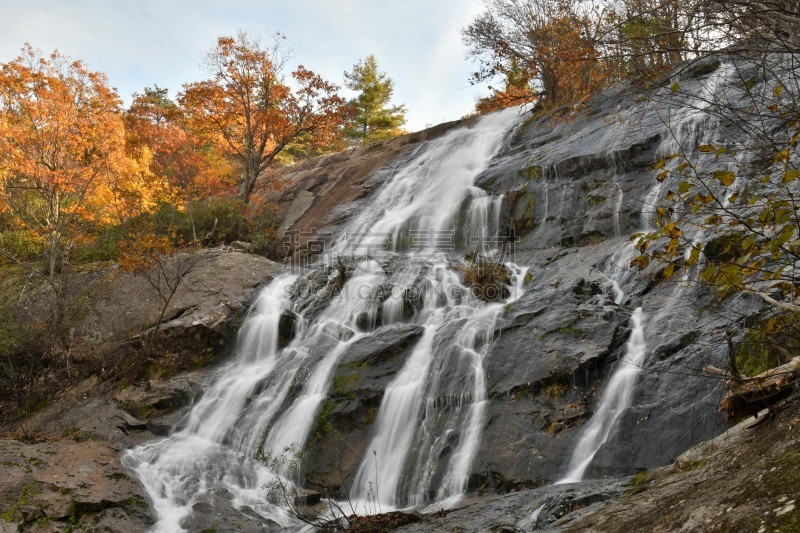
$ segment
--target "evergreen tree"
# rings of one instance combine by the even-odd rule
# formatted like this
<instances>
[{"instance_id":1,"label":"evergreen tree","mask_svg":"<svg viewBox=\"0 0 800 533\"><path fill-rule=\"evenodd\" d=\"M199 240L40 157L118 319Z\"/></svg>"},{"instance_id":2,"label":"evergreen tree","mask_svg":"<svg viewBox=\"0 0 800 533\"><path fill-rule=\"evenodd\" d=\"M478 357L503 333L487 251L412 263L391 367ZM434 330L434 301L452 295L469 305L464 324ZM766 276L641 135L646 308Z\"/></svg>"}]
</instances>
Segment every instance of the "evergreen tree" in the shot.
<instances>
[{"instance_id":1,"label":"evergreen tree","mask_svg":"<svg viewBox=\"0 0 800 533\"><path fill-rule=\"evenodd\" d=\"M401 127L406 121L404 115L406 110L404 105L389 105L393 92L393 82L384 72L380 72L374 55L369 55L366 59L354 65L352 72L345 72L345 87L360 93L349 102L354 114L352 127L345 132L349 138L365 142L369 142L394 136L402 133Z\"/></svg>"}]
</instances>

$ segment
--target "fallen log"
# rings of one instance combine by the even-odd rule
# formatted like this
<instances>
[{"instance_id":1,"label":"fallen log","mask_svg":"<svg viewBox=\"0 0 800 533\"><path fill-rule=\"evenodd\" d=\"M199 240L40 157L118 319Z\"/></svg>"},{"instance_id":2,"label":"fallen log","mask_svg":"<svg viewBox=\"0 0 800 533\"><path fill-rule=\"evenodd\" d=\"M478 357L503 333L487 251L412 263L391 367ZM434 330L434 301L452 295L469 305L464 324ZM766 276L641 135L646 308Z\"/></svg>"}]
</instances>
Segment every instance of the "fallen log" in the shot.
<instances>
[{"instance_id":1,"label":"fallen log","mask_svg":"<svg viewBox=\"0 0 800 533\"><path fill-rule=\"evenodd\" d=\"M726 412L729 418L739 418L743 416L755 414L790 394L796 385L800 385L800 357L794 357L788 362L779 366L752 377L744 377L739 381L730 380L726 381L729 391L720 404L719 410Z\"/></svg>"}]
</instances>

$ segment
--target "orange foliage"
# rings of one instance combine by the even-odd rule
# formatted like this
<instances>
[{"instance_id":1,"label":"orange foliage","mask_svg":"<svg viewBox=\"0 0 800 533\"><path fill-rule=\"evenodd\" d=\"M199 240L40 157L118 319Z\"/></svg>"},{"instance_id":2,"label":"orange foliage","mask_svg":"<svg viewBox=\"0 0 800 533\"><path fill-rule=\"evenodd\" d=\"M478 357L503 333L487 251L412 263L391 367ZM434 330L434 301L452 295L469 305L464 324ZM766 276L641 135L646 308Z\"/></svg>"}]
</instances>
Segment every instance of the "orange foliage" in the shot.
<instances>
[{"instance_id":1,"label":"orange foliage","mask_svg":"<svg viewBox=\"0 0 800 533\"><path fill-rule=\"evenodd\" d=\"M476 111L481 114L490 113L494 111L535 101L536 97L536 93L527 87L508 86L505 91L495 91L490 97L482 98L476 104Z\"/></svg>"},{"instance_id":2,"label":"orange foliage","mask_svg":"<svg viewBox=\"0 0 800 533\"><path fill-rule=\"evenodd\" d=\"M470 54L481 62L481 69L472 76L476 82L503 76L506 80L505 90L494 90L492 96L480 100L475 108L481 113L533 101L555 104L580 102L608 82L611 70L607 60L601 60L598 40L594 37L598 24L584 6L571 0L544 0L532 2L517 2L513 0L493 0L487 12L477 18L464 32L465 40L471 47Z\"/></svg>"},{"instance_id":3,"label":"orange foliage","mask_svg":"<svg viewBox=\"0 0 800 533\"><path fill-rule=\"evenodd\" d=\"M22 225L45 240L51 261L50 276L61 267L58 263L80 233L83 224L108 220L110 205L114 205L115 191L128 164L124 149L124 131L120 111L120 102L115 91L108 87L104 74L89 71L80 61L75 61L56 52L46 57L27 44L17 59L2 65L0 72L0 193L7 208L14 213Z\"/></svg>"},{"instance_id":4,"label":"orange foliage","mask_svg":"<svg viewBox=\"0 0 800 533\"><path fill-rule=\"evenodd\" d=\"M236 163L240 172L239 189L243 200L247 202L258 177L293 141L304 141L312 133L314 143L324 144L337 134L345 118L347 107L343 99L337 94L338 86L327 82L311 71L300 65L292 74L296 88L292 89L285 83L283 70L286 62L279 47L265 48L256 40L241 32L235 37L222 37L208 54L206 63L212 78L201 82L186 84L180 99L181 106L186 109L191 126L206 142L223 148L230 160Z\"/></svg>"},{"instance_id":5,"label":"orange foliage","mask_svg":"<svg viewBox=\"0 0 800 533\"><path fill-rule=\"evenodd\" d=\"M146 89L144 94L136 94L133 102L125 115L128 150L131 157L148 165L149 171L159 186L160 200L178 204L214 196L229 195L233 190L232 171L226 159L212 146L201 144L201 140L188 129L185 114L176 104L168 99L165 90L157 88Z\"/></svg>"},{"instance_id":6,"label":"orange foliage","mask_svg":"<svg viewBox=\"0 0 800 533\"><path fill-rule=\"evenodd\" d=\"M606 82L606 71L598 61L599 54L594 45L584 36L585 21L579 19L575 14L561 13L550 20L544 30L550 35L545 41L540 52L543 59L542 75L548 78L547 84L554 100L562 102L574 102L585 98Z\"/></svg>"}]
</instances>

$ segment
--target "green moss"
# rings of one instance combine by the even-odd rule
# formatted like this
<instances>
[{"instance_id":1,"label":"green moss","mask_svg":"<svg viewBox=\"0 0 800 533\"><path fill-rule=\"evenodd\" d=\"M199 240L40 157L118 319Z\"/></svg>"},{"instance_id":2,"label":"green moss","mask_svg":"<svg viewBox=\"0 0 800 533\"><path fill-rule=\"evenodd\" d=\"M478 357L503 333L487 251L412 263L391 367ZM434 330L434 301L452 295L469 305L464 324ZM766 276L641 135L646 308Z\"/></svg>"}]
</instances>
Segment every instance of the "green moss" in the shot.
<instances>
[{"instance_id":1,"label":"green moss","mask_svg":"<svg viewBox=\"0 0 800 533\"><path fill-rule=\"evenodd\" d=\"M566 395L568 389L568 385L561 383L553 383L548 385L541 390L540 394L548 398L553 399L558 399Z\"/></svg>"},{"instance_id":2,"label":"green moss","mask_svg":"<svg viewBox=\"0 0 800 533\"><path fill-rule=\"evenodd\" d=\"M518 176L526 180L531 181L536 181L540 179L541 175L538 167L533 165L527 165L518 172Z\"/></svg>"},{"instance_id":3,"label":"green moss","mask_svg":"<svg viewBox=\"0 0 800 533\"><path fill-rule=\"evenodd\" d=\"M334 380L333 385L333 395L354 398L354 393L360 384L362 380L361 370L367 367L366 363L351 363L341 370Z\"/></svg>"},{"instance_id":4,"label":"green moss","mask_svg":"<svg viewBox=\"0 0 800 533\"><path fill-rule=\"evenodd\" d=\"M330 420L330 415L335 407L335 403L331 401L326 401L322 407L315 423L313 433L316 438L322 438L331 433L333 426Z\"/></svg>"},{"instance_id":5,"label":"green moss","mask_svg":"<svg viewBox=\"0 0 800 533\"><path fill-rule=\"evenodd\" d=\"M147 501L142 497L138 496L134 496L124 501L122 505L126 510L147 509L149 508Z\"/></svg>"},{"instance_id":6,"label":"green moss","mask_svg":"<svg viewBox=\"0 0 800 533\"><path fill-rule=\"evenodd\" d=\"M579 339L583 338L586 334L581 329L570 326L564 326L551 331L547 332L540 335L540 340L544 340L548 335L555 334L561 334L571 336L574 338Z\"/></svg>"},{"instance_id":7,"label":"green moss","mask_svg":"<svg viewBox=\"0 0 800 533\"><path fill-rule=\"evenodd\" d=\"M221 355L212 347L206 347L201 353L194 358L193 364L199 367L207 366L214 363L218 361Z\"/></svg>"},{"instance_id":8,"label":"green moss","mask_svg":"<svg viewBox=\"0 0 800 533\"><path fill-rule=\"evenodd\" d=\"M738 344L736 354L736 362L739 372L746 376L754 376L786 362L785 354L797 351L797 326L796 319L790 314L779 314L759 321L754 324L746 331L742 341Z\"/></svg>"},{"instance_id":9,"label":"green moss","mask_svg":"<svg viewBox=\"0 0 800 533\"><path fill-rule=\"evenodd\" d=\"M695 461L681 463L677 464L677 471L682 472L687 472L695 470L701 468L705 465L705 461L701 460L697 460Z\"/></svg>"},{"instance_id":10,"label":"green moss","mask_svg":"<svg viewBox=\"0 0 800 533\"><path fill-rule=\"evenodd\" d=\"M361 423L364 427L372 424L376 420L379 410L378 406L373 405L368 408L366 413L362 418Z\"/></svg>"},{"instance_id":11,"label":"green moss","mask_svg":"<svg viewBox=\"0 0 800 533\"><path fill-rule=\"evenodd\" d=\"M533 276L531 272L530 271L526 272L526 273L523 281L525 285L530 285L533 279Z\"/></svg>"},{"instance_id":12,"label":"green moss","mask_svg":"<svg viewBox=\"0 0 800 533\"><path fill-rule=\"evenodd\" d=\"M5 508L0 515L0 519L10 523L14 523L17 522L17 515L22 508L27 505L35 494L39 492L39 488L34 480L23 486L20 491L19 495L15 501L7 506L5 502L2 503Z\"/></svg>"},{"instance_id":13,"label":"green moss","mask_svg":"<svg viewBox=\"0 0 800 533\"><path fill-rule=\"evenodd\" d=\"M589 205L596 206L600 206L604 204L606 200L607 199L603 196L597 196L589 195L587 198Z\"/></svg>"},{"instance_id":14,"label":"green moss","mask_svg":"<svg viewBox=\"0 0 800 533\"><path fill-rule=\"evenodd\" d=\"M546 430L549 434L554 435L555 435L561 431L561 429L560 425L557 421L553 421L546 429Z\"/></svg>"},{"instance_id":15,"label":"green moss","mask_svg":"<svg viewBox=\"0 0 800 533\"><path fill-rule=\"evenodd\" d=\"M516 392L515 397L518 401L523 399L529 396L530 394L530 388L529 384L525 384L518 388Z\"/></svg>"},{"instance_id":16,"label":"green moss","mask_svg":"<svg viewBox=\"0 0 800 533\"><path fill-rule=\"evenodd\" d=\"M534 212L536 201L534 193L523 190L515 198L515 219L514 221L518 235L522 236L532 231L536 226L534 216Z\"/></svg>"},{"instance_id":17,"label":"green moss","mask_svg":"<svg viewBox=\"0 0 800 533\"><path fill-rule=\"evenodd\" d=\"M584 192L589 192L595 190L600 187L607 185L607 182L593 177L583 182L580 187ZM603 197L603 201L605 200Z\"/></svg>"},{"instance_id":18,"label":"green moss","mask_svg":"<svg viewBox=\"0 0 800 533\"><path fill-rule=\"evenodd\" d=\"M629 489L628 492L629 495L639 493L644 491L651 478L651 471L645 470L640 472L633 476L633 477L628 485Z\"/></svg>"}]
</instances>

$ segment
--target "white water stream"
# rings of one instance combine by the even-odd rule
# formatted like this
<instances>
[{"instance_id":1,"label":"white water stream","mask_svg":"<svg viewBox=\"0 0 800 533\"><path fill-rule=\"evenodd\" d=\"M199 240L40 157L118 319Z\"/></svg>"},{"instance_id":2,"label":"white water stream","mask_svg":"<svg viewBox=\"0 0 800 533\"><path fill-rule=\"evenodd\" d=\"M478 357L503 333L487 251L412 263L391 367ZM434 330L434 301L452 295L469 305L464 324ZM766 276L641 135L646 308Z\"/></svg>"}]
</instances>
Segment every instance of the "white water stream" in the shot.
<instances>
[{"instance_id":1,"label":"white water stream","mask_svg":"<svg viewBox=\"0 0 800 533\"><path fill-rule=\"evenodd\" d=\"M495 303L485 303L463 285L445 250L473 248L487 253L496 241L484 239L498 235L501 197L495 199L473 185L475 178L482 173L519 117L517 108L479 118L473 126L455 129L425 145L376 194L336 240L335 247L340 256L359 256L351 273L339 292L322 291L310 301L292 296L301 276L281 275L263 290L240 332L236 357L217 372L212 384L190 411L182 429L169 437L127 451L122 460L141 480L158 515L153 531L181 531L196 502L222 495L238 508L248 505L261 515L286 527L297 525L282 507L265 502L265 487L276 479L266 466L254 459L260 449L277 456L290 448L302 451L326 397L338 362L348 348L383 325L405 319L402 295L413 289L420 291L422 304L410 320L425 328L403 367L386 390L375 424L375 434L351 488L356 502L372 499L370 483L376 481L374 499L386 509L432 503L445 507L459 500L465 491L485 421L487 396L483 363L490 351L496 321L503 311L503 303L520 297L526 271L508 262L509 286ZM278 348L282 316L289 311L296 316L294 337L286 347ZM343 281L333 269L327 284L328 289ZM389 285L395 298L382 299L379 294Z\"/></svg>"},{"instance_id":2,"label":"white water stream","mask_svg":"<svg viewBox=\"0 0 800 533\"><path fill-rule=\"evenodd\" d=\"M556 484L578 482L582 480L596 455L615 431L622 415L632 404L637 377L645 362L647 351L645 336L645 317L642 307L637 307L631 315L630 324L631 333L624 353L604 388L596 411L582 432L573 451L565 474ZM692 152L698 145L714 143L720 120L703 110L719 100L718 89L730 85L730 80L725 79L733 74L730 64L724 64L702 84L700 94L677 106L675 114L664 120L668 130L656 152L665 159L684 151ZM627 244L610 258L611 271L608 275L616 304L624 303L627 288L634 276L634 270L628 266L637 253L634 244ZM642 231L648 232L661 195L669 180L655 183L645 198L641 211ZM664 166L674 173L682 158L675 158ZM680 296L684 283L677 284L672 298ZM656 324L663 314L659 313L652 321ZM621 204L622 192L619 188L618 205ZM666 305L662 312L667 312L672 305ZM615 232L619 226L615 217ZM696 239L703 235L699 232Z\"/></svg>"}]
</instances>

